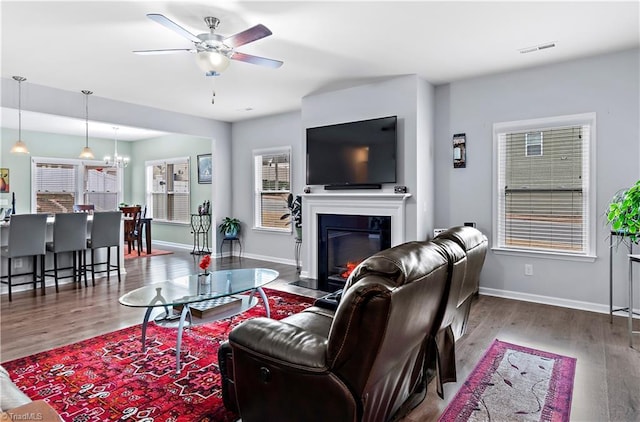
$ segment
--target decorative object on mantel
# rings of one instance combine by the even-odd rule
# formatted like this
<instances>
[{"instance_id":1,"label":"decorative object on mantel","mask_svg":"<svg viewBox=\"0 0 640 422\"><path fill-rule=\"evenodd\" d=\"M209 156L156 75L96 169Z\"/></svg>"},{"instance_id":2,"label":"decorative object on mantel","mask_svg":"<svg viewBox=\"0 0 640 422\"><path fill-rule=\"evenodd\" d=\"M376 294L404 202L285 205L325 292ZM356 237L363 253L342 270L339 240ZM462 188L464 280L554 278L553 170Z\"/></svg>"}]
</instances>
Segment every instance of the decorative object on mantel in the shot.
<instances>
[{"instance_id":1,"label":"decorative object on mantel","mask_svg":"<svg viewBox=\"0 0 640 422\"><path fill-rule=\"evenodd\" d=\"M453 134L453 164L454 168L466 168L466 133Z\"/></svg>"},{"instance_id":2,"label":"decorative object on mantel","mask_svg":"<svg viewBox=\"0 0 640 422\"><path fill-rule=\"evenodd\" d=\"M640 179L634 185L627 189L619 191L615 194L610 203L607 212L607 218L608 222L611 226L612 231L624 234L624 236L620 236L621 239L627 239L633 243L639 243L640 239Z\"/></svg>"},{"instance_id":3,"label":"decorative object on mantel","mask_svg":"<svg viewBox=\"0 0 640 422\"><path fill-rule=\"evenodd\" d=\"M9 152L13 153L24 154L28 154L29 152L26 145L22 140L21 131L21 83L27 80L25 77L19 76L13 76L13 79L18 82L18 122L19 130L18 139Z\"/></svg>"},{"instance_id":4,"label":"decorative object on mantel","mask_svg":"<svg viewBox=\"0 0 640 422\"><path fill-rule=\"evenodd\" d=\"M111 167L120 168L124 168L128 166L130 160L129 157L123 156L119 156L117 148L118 143L117 136L117 132L119 128L114 126L114 138L115 148L113 157L109 156L104 156L105 165Z\"/></svg>"},{"instance_id":5,"label":"decorative object on mantel","mask_svg":"<svg viewBox=\"0 0 640 422\"><path fill-rule=\"evenodd\" d=\"M218 226L219 232L225 236L225 238L236 238L239 232L240 232L241 224L237 218L225 217L222 221Z\"/></svg>"},{"instance_id":6,"label":"decorative object on mantel","mask_svg":"<svg viewBox=\"0 0 640 422\"><path fill-rule=\"evenodd\" d=\"M301 240L302 236L302 197L299 195L295 197L290 193L287 199L287 206L290 211L280 217L280 221L289 218L285 225L288 225L294 222L294 227L296 231L296 237Z\"/></svg>"},{"instance_id":7,"label":"decorative object on mantel","mask_svg":"<svg viewBox=\"0 0 640 422\"><path fill-rule=\"evenodd\" d=\"M93 92L88 90L81 90L85 97L85 146L80 153L79 158L86 159L94 159L94 155L88 144L88 125L89 127L88 118L88 99L89 95L93 94Z\"/></svg>"}]
</instances>

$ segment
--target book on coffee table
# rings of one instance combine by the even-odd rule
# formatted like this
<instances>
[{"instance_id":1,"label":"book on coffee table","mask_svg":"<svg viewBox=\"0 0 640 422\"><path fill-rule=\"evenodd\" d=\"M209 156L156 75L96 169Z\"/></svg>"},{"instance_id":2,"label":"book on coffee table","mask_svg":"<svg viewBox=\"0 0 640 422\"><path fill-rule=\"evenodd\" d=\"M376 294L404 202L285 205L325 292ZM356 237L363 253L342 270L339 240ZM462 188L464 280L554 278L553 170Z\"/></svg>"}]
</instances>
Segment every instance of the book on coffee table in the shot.
<instances>
[{"instance_id":1,"label":"book on coffee table","mask_svg":"<svg viewBox=\"0 0 640 422\"><path fill-rule=\"evenodd\" d=\"M223 312L235 307L240 306L243 299L235 296L224 296L190 304L189 307L193 316L200 318L203 318ZM173 310L180 312L182 311L182 305L175 305Z\"/></svg>"}]
</instances>

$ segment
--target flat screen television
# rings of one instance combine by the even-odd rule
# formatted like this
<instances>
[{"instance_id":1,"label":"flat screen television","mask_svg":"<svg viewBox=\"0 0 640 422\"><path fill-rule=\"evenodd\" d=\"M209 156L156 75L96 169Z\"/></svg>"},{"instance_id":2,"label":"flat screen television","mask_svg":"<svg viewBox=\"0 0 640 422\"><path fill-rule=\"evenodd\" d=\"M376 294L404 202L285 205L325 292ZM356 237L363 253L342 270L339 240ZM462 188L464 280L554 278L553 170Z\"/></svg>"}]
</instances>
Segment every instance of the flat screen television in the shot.
<instances>
[{"instance_id":1,"label":"flat screen television","mask_svg":"<svg viewBox=\"0 0 640 422\"><path fill-rule=\"evenodd\" d=\"M311 185L324 185L328 189L371 188L380 188L382 183L396 183L396 175L397 115L379 118L310 128L306 129L306 184Z\"/></svg>"}]
</instances>

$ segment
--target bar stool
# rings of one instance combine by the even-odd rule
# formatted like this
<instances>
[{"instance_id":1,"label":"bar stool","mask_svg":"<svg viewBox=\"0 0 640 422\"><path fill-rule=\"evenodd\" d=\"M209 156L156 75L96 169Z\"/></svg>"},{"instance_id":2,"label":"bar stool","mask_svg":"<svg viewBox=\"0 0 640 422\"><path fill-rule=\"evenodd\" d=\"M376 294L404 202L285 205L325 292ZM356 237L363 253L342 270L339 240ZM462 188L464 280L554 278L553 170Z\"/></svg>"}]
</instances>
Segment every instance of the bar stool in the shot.
<instances>
[{"instance_id":1,"label":"bar stool","mask_svg":"<svg viewBox=\"0 0 640 422\"><path fill-rule=\"evenodd\" d=\"M95 273L107 272L107 280L110 280L110 270L116 267L118 276L118 282L121 282L120 265L120 240L122 212L118 211L110 211L108 212L97 212L93 214L93 220L91 230L91 235L87 242L87 249L91 249L91 266L92 284L95 285ZM96 262L95 249L107 248L107 259L103 262ZM111 247L116 247L117 259L117 265L111 264ZM106 265L106 269L96 271L98 265ZM84 268L86 272L87 263Z\"/></svg>"},{"instance_id":2,"label":"bar stool","mask_svg":"<svg viewBox=\"0 0 640 422\"><path fill-rule=\"evenodd\" d=\"M59 279L72 277L81 286L82 269L84 268L85 251L87 247L87 213L56 213L53 228L53 242L46 242L46 250L52 252L54 256L54 269L45 271L45 276L54 277L55 281L56 292L58 292L58 283ZM60 268L58 268L58 253L72 252L73 257L72 262L72 266ZM71 275L63 276L59 275L59 270L72 270ZM87 285L87 281L86 272L84 273L85 288Z\"/></svg>"},{"instance_id":3,"label":"bar stool","mask_svg":"<svg viewBox=\"0 0 640 422\"><path fill-rule=\"evenodd\" d=\"M18 285L29 284L33 283L35 291L37 285L37 281L41 282L42 294L45 294L45 279L44 275L46 248L45 244L47 225L47 214L17 214L11 216L8 235L8 244L0 249L1 256L8 258L8 268L7 275L0 277L0 281L4 283L8 283L8 293L9 301L12 301L12 285ZM19 274L12 274L12 258L29 257L30 255L33 259L33 271ZM32 281L28 282L13 283L12 277L17 276L29 275L32 274ZM40 257L40 275L38 278L37 271L38 267L37 262L38 257Z\"/></svg>"}]
</instances>

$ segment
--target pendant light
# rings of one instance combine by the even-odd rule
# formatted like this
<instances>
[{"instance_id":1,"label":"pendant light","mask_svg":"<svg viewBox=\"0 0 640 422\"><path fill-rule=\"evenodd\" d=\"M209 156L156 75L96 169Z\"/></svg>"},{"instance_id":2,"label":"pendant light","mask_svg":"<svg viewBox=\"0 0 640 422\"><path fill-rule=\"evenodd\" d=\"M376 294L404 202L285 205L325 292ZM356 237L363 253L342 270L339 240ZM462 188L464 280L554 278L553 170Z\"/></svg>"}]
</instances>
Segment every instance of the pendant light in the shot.
<instances>
[{"instance_id":1,"label":"pendant light","mask_svg":"<svg viewBox=\"0 0 640 422\"><path fill-rule=\"evenodd\" d=\"M18 114L19 122L19 132L18 139L9 152L20 154L28 154L29 152L26 145L22 140L21 131L21 83L27 79L20 76L13 76L13 79L18 82L19 98L18 97L19 103L19 110Z\"/></svg>"},{"instance_id":2,"label":"pendant light","mask_svg":"<svg viewBox=\"0 0 640 422\"><path fill-rule=\"evenodd\" d=\"M79 158L86 159L94 159L94 155L88 144L88 99L89 95L93 94L93 91L83 90L81 91L85 96L85 130L86 128L85 135L85 146L82 150L80 154Z\"/></svg>"}]
</instances>

